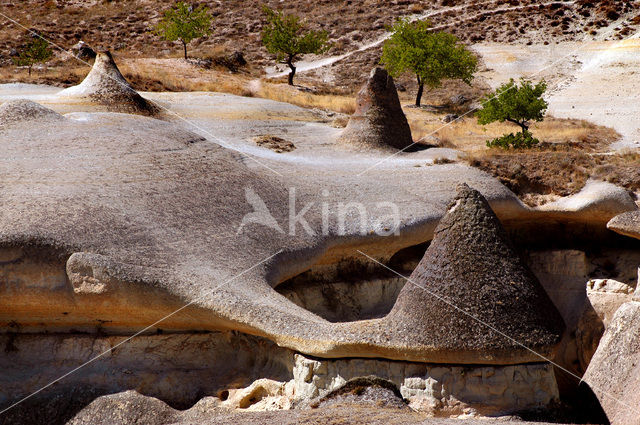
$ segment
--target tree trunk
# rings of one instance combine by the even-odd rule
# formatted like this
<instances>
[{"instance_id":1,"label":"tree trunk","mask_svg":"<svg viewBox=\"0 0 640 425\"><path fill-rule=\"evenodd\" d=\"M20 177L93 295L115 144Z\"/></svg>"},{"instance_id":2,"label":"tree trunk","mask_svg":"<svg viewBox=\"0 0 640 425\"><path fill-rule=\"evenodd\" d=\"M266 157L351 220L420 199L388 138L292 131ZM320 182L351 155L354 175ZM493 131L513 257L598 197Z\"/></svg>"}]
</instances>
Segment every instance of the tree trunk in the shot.
<instances>
[{"instance_id":1,"label":"tree trunk","mask_svg":"<svg viewBox=\"0 0 640 425\"><path fill-rule=\"evenodd\" d=\"M187 52L187 45L185 41L182 41L183 45L184 55L184 59L186 60L188 59Z\"/></svg>"},{"instance_id":2,"label":"tree trunk","mask_svg":"<svg viewBox=\"0 0 640 425\"><path fill-rule=\"evenodd\" d=\"M28 73L29 77L31 77L32 65L29 65L28 68Z\"/></svg>"},{"instance_id":3,"label":"tree trunk","mask_svg":"<svg viewBox=\"0 0 640 425\"><path fill-rule=\"evenodd\" d=\"M291 70L288 76L288 83L289 85L293 85L293 82L296 71L296 67L293 64L293 58L291 57L289 57L287 61L287 64Z\"/></svg>"},{"instance_id":4,"label":"tree trunk","mask_svg":"<svg viewBox=\"0 0 640 425\"><path fill-rule=\"evenodd\" d=\"M526 122L527 121L519 121L515 119L507 118L506 121L510 122L517 125L521 127L521 131L523 135L524 136L529 127Z\"/></svg>"},{"instance_id":5,"label":"tree trunk","mask_svg":"<svg viewBox=\"0 0 640 425\"><path fill-rule=\"evenodd\" d=\"M421 105L421 98L423 94L424 89L424 85L420 84L422 85L419 85L416 99L416 107L420 107Z\"/></svg>"},{"instance_id":6,"label":"tree trunk","mask_svg":"<svg viewBox=\"0 0 640 425\"><path fill-rule=\"evenodd\" d=\"M417 76L418 88L415 105L416 107L420 107L421 105L421 100L423 93L424 89L424 85L419 76Z\"/></svg>"}]
</instances>

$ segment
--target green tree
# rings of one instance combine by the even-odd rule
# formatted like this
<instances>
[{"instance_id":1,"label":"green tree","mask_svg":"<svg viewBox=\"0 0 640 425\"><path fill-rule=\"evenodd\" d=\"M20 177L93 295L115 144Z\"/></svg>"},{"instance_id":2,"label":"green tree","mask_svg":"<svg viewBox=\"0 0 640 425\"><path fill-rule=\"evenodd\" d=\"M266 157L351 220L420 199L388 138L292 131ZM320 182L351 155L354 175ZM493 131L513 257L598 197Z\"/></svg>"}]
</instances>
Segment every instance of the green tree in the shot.
<instances>
[{"instance_id":1,"label":"green tree","mask_svg":"<svg viewBox=\"0 0 640 425\"><path fill-rule=\"evenodd\" d=\"M443 79L460 79L469 85L477 68L477 57L453 35L443 32L434 32L430 30L431 24L427 21L416 21L412 22L406 19L400 19L388 30L393 33L384 44L381 62L394 78L405 72L412 72L417 76L418 90L415 105L420 106L425 84L430 89L439 87Z\"/></svg>"},{"instance_id":2,"label":"green tree","mask_svg":"<svg viewBox=\"0 0 640 425\"><path fill-rule=\"evenodd\" d=\"M169 41L179 41L183 44L184 58L187 59L187 46L193 39L211 34L211 26L213 18L206 7L202 5L196 8L184 2L180 1L172 8L165 12L163 17L155 28L155 33Z\"/></svg>"},{"instance_id":3,"label":"green tree","mask_svg":"<svg viewBox=\"0 0 640 425\"><path fill-rule=\"evenodd\" d=\"M20 52L18 56L13 60L16 65L21 66L28 66L28 70L29 76L31 76L32 66L37 63L44 63L52 57L52 51L49 47L49 43L44 39L39 36L33 36L31 40L27 42L24 48Z\"/></svg>"},{"instance_id":4,"label":"green tree","mask_svg":"<svg viewBox=\"0 0 640 425\"><path fill-rule=\"evenodd\" d=\"M293 85L293 81L296 71L296 67L293 62L300 56L306 54L321 54L326 52L331 46L328 40L328 33L325 31L320 31L306 30L304 23L301 22L299 17L294 15L286 15L282 12L273 10L266 6L263 6L263 10L266 15L267 23L262 32L262 41L268 52L275 55L277 61L288 65L290 69L288 80L288 85Z\"/></svg>"},{"instance_id":5,"label":"green tree","mask_svg":"<svg viewBox=\"0 0 640 425\"><path fill-rule=\"evenodd\" d=\"M512 134L487 142L487 146L514 147L530 147L538 143L538 140L533 138L529 130L530 121L542 121L546 112L548 104L542 97L547 87L546 82L543 80L534 85L529 81L522 78L519 85L513 79L502 85L494 92L484 97L481 102L483 106L476 114L478 118L478 123L482 125L498 121L502 123L506 121L518 125L521 129L521 135Z\"/></svg>"}]
</instances>

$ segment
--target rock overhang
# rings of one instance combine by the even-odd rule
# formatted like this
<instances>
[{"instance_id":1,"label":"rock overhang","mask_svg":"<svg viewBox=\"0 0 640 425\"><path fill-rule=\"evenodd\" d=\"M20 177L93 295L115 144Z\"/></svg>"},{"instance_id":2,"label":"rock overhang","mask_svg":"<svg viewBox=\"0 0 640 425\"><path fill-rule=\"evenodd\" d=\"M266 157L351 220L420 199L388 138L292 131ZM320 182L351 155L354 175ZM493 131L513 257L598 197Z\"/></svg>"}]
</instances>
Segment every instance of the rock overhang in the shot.
<instances>
[{"instance_id":1,"label":"rock overhang","mask_svg":"<svg viewBox=\"0 0 640 425\"><path fill-rule=\"evenodd\" d=\"M313 236L300 232L293 237L256 224L247 232L237 233L237 226L251 209L242 195L248 185L260 194L279 223L289 219L287 186L297 185L300 205L313 198L318 185L305 174L297 180L287 175L287 182L257 166L248 169L238 153L230 152L172 123L121 114L90 114L87 122L65 119L55 123L55 130L48 141L34 137L43 129L36 126L4 130L8 154L3 160L13 160L13 169L3 171L7 181L0 237L4 246L37 245L57 252L62 260L54 266L66 274L68 305L60 306L52 323L65 324L67 330L77 329L83 319L88 329L101 319L103 330L125 333L153 318L193 302L184 318L166 321L165 328L170 331L231 329L265 337L306 354L329 357L385 357L390 359L448 363L455 352L432 344L399 339L391 344L383 321L332 324L280 297L271 287L318 262L332 262L361 251L383 260L404 247L430 240L458 182L468 181L486 193L500 216L529 220L539 214L522 206L510 192L483 173L460 166L433 167L418 178L427 193L434 193L423 203L412 199L416 181L403 189L404 174L392 178L395 185L407 193L392 198L403 207L399 236L362 235L354 225L349 233L321 235L321 212L310 212L306 217L318 234ZM332 184L342 188L336 192L338 202L356 199L371 203L390 199L376 176L354 188L340 184L340 174ZM504 350L478 346L459 359L462 364L513 364L541 360L529 355L506 356ZM23 311L23 330L29 320L40 323L48 317ZM237 274L276 253L276 257L235 279ZM51 306L51 293L44 291L33 298ZM69 315L74 303L85 304L81 315ZM227 279L229 283L214 293L206 292ZM451 167L462 173L452 178ZM38 152L38 158L30 158L28 152Z\"/></svg>"}]
</instances>

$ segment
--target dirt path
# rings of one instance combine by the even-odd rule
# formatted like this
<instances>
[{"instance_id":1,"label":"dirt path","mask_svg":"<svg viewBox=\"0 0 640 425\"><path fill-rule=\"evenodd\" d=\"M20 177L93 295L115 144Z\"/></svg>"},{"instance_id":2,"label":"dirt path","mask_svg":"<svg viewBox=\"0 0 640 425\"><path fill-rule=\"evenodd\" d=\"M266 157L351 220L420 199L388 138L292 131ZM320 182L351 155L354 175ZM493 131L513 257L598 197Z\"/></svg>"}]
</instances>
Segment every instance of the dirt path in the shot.
<instances>
[{"instance_id":1,"label":"dirt path","mask_svg":"<svg viewBox=\"0 0 640 425\"><path fill-rule=\"evenodd\" d=\"M544 78L549 83L548 100L550 113L556 117L585 119L600 125L612 127L622 135L622 139L613 145L613 149L640 148L640 110L637 106L640 98L640 42L639 33L629 39L621 41L594 41L582 43L573 42L547 46L541 45L523 46L499 44L487 44L477 45L473 48L482 56L487 68L479 73L493 88L511 78L525 77L536 81Z\"/></svg>"},{"instance_id":2,"label":"dirt path","mask_svg":"<svg viewBox=\"0 0 640 425\"><path fill-rule=\"evenodd\" d=\"M576 73L563 82L549 98L549 111L554 115L560 117L583 118L598 124L612 127L622 135L622 139L611 147L616 150L632 148L636 149L640 148L640 73L640 39L637 33L632 39L616 42L603 42L592 45L578 56L583 64Z\"/></svg>"},{"instance_id":3,"label":"dirt path","mask_svg":"<svg viewBox=\"0 0 640 425\"><path fill-rule=\"evenodd\" d=\"M297 72L300 73L332 65L333 64L360 52L365 51L380 45L389 38L390 33L386 33L374 41L365 44L352 51L339 55L306 61L299 61L297 64ZM486 5L495 4L497 0L493 0L480 3L448 7L443 8L418 15L409 16L410 21L422 20L449 12L459 11L471 7L476 7ZM556 1L545 2L545 3L529 5L504 7L498 7L491 12L500 13L511 11L522 10L529 8L544 6L560 2ZM265 70L267 78L277 78L288 75L289 69L282 71L277 67L267 67ZM473 20L481 15L486 14L486 11L466 17L458 21L457 23ZM432 27L436 30L447 28L450 24ZM570 4L575 4L574 0L561 3Z\"/></svg>"}]
</instances>

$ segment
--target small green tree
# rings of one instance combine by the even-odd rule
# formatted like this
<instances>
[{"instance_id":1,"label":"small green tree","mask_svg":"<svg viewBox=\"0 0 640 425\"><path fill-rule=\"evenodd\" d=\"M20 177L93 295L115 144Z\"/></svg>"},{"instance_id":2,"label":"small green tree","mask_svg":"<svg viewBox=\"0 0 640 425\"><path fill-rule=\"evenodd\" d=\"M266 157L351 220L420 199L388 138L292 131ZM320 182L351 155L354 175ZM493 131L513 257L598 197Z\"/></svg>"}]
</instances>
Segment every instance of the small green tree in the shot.
<instances>
[{"instance_id":1,"label":"small green tree","mask_svg":"<svg viewBox=\"0 0 640 425\"><path fill-rule=\"evenodd\" d=\"M169 41L179 41L183 44L184 58L187 59L187 46L193 39L211 34L211 26L213 18L208 9L202 5L196 8L184 2L179 1L172 9L166 10L162 19L155 28L155 33Z\"/></svg>"},{"instance_id":2,"label":"small green tree","mask_svg":"<svg viewBox=\"0 0 640 425\"><path fill-rule=\"evenodd\" d=\"M489 147L496 146L506 148L510 147L519 148L531 147L540 141L534 138L529 131L529 121L542 121L546 112L548 104L542 97L547 87L546 82L543 80L534 85L529 81L522 79L519 85L512 79L501 86L494 92L482 98L482 107L476 114L478 118L478 123L482 125L498 121L502 123L506 121L518 125L522 132L518 135L511 134L486 142Z\"/></svg>"},{"instance_id":3,"label":"small green tree","mask_svg":"<svg viewBox=\"0 0 640 425\"><path fill-rule=\"evenodd\" d=\"M328 33L325 31L316 31L310 30L306 31L305 25L301 22L299 17L294 15L286 15L282 12L273 10L266 6L263 6L263 10L266 15L267 23L262 32L262 41L268 52L275 55L277 61L288 65L290 69L288 80L288 85L293 85L293 81L296 71L296 67L293 62L300 56L306 54L321 54L326 52L330 47L328 40Z\"/></svg>"},{"instance_id":4,"label":"small green tree","mask_svg":"<svg viewBox=\"0 0 640 425\"><path fill-rule=\"evenodd\" d=\"M406 19L400 19L388 30L393 33L384 44L381 62L394 78L405 72L412 72L417 76L418 90L415 105L420 106L425 84L430 90L439 87L443 79L460 79L469 85L477 68L477 57L461 43L456 36L443 32L434 32L430 30L431 24L427 21L416 21L412 22Z\"/></svg>"},{"instance_id":5,"label":"small green tree","mask_svg":"<svg viewBox=\"0 0 640 425\"><path fill-rule=\"evenodd\" d=\"M33 36L31 39L20 52L18 56L13 59L14 63L19 66L28 66L28 73L30 77L31 75L33 64L46 62L48 60L52 57L52 51L49 47L49 43L44 39L39 36Z\"/></svg>"}]
</instances>

